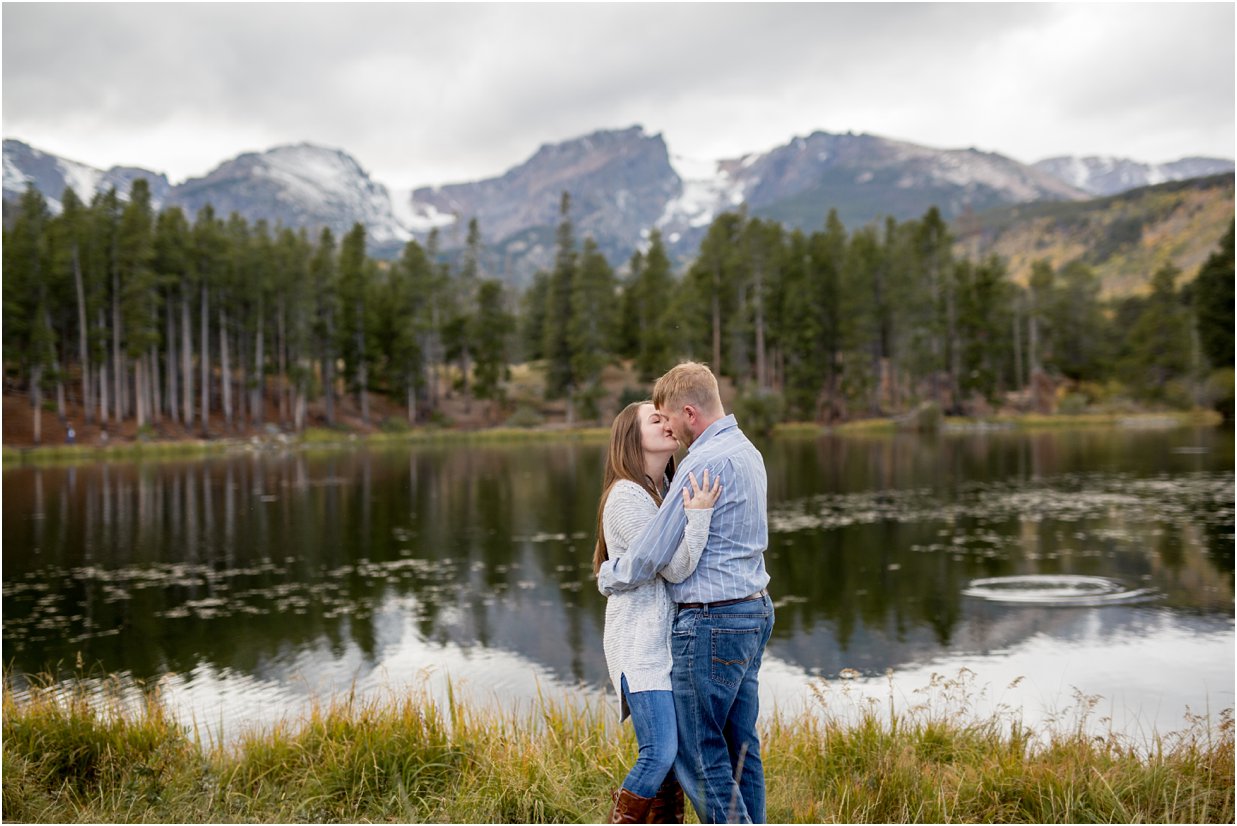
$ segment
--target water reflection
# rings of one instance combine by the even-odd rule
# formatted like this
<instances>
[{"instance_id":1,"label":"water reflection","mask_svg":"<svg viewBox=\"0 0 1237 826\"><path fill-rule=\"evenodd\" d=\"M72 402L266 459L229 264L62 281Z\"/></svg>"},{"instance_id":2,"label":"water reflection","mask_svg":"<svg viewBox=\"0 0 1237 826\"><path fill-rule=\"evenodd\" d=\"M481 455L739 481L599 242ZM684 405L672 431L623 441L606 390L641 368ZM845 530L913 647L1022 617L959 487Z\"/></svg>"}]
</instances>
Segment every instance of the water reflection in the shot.
<instances>
[{"instance_id":1,"label":"water reflection","mask_svg":"<svg viewBox=\"0 0 1237 826\"><path fill-rule=\"evenodd\" d=\"M603 451L601 444L569 443L225 457L197 461L4 471L4 657L15 671L70 674L79 658L91 667L210 698L229 719L288 696L425 676L471 675L497 696L531 696L547 685L596 691L606 680L600 641L604 604L591 579L591 546ZM853 668L866 677L979 660L994 665L1047 640L1058 656L1082 645L1116 648L1151 645L1187 686L1228 667L1218 699L1232 705L1233 488L1232 433L1181 430L1158 432L1079 432L858 439L786 439L764 444L770 475L771 546L767 558L778 609L767 691L789 698L808 681ZM1061 583L1116 582L1128 592L1155 593L1153 605L1049 607L968 598L978 583L1025 583L1030 576ZM1180 636L1210 642L1207 665L1184 662Z\"/></svg>"}]
</instances>

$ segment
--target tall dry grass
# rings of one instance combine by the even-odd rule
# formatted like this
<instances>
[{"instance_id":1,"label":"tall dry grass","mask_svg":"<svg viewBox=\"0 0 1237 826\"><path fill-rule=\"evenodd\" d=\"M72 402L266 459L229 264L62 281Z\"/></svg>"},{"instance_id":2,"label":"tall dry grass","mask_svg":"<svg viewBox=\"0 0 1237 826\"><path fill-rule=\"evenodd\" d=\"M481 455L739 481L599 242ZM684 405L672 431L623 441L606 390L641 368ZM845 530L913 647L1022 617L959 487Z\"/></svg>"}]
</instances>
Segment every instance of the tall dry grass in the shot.
<instances>
[{"instance_id":1,"label":"tall dry grass","mask_svg":"<svg viewBox=\"0 0 1237 826\"><path fill-rule=\"evenodd\" d=\"M193 728L176 723L152 694L141 708L100 705L98 695L43 686L17 693L6 678L3 703L3 818L22 822L603 822L610 791L619 785L636 752L631 726L615 727L613 710L601 705L567 707L543 702L531 714L468 708L451 699L440 707L421 694L395 694L380 698L343 697L318 705L304 719L243 734L226 745L205 745ZM1136 744L1117 734L1094 735L1086 724L1096 699L1080 697L1077 718L1049 731L1033 732L1006 709L977 720L967 713L967 679L939 680L921 702L906 708L852 699L834 684L820 690L821 707L793 716L769 714L762 726L770 822L1234 822L1233 718L1229 709L1215 726L1195 716L1183 732Z\"/></svg>"}]
</instances>

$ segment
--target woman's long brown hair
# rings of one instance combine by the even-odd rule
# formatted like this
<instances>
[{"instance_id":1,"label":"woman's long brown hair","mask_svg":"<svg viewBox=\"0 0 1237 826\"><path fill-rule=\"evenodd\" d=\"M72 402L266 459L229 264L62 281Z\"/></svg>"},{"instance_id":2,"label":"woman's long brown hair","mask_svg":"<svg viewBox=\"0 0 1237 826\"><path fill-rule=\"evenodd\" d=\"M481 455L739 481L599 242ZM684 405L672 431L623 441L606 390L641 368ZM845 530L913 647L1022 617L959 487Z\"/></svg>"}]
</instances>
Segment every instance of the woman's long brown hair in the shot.
<instances>
[{"instance_id":1,"label":"woman's long brown hair","mask_svg":"<svg viewBox=\"0 0 1237 826\"><path fill-rule=\"evenodd\" d=\"M624 479L637 483L647 490L659 508L662 502L661 484L663 480L652 480L646 475L644 462L639 411L641 406L652 402L645 400L631 403L617 415L612 425L608 452L603 475L603 491L599 503L597 521L597 537L593 561L594 576L598 573L602 563L609 558L604 533L603 519L605 506L614 483ZM674 472L674 460L671 456L666 469L666 474L672 477Z\"/></svg>"}]
</instances>

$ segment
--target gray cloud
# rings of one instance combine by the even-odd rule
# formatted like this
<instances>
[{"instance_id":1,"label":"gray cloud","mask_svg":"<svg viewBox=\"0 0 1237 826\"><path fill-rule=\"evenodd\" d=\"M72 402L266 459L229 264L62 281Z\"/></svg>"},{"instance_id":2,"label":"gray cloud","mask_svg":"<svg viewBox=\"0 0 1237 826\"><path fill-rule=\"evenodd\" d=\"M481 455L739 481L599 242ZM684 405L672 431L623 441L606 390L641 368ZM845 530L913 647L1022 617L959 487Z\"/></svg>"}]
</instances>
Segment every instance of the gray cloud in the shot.
<instances>
[{"instance_id":1,"label":"gray cloud","mask_svg":"<svg viewBox=\"0 0 1237 826\"><path fill-rule=\"evenodd\" d=\"M867 131L938 146L974 145L1030 161L1053 154L1111 153L1161 161L1189 154L1233 155L1233 6L1226 4L708 4L30 4L3 6L4 134L93 164L140 163L166 170L175 179L202 173L234 153L306 139L349 150L381 180L402 186L498 175L546 142L637 123L664 133L672 151L699 157L729 156L773 146L815 129Z\"/></svg>"}]
</instances>

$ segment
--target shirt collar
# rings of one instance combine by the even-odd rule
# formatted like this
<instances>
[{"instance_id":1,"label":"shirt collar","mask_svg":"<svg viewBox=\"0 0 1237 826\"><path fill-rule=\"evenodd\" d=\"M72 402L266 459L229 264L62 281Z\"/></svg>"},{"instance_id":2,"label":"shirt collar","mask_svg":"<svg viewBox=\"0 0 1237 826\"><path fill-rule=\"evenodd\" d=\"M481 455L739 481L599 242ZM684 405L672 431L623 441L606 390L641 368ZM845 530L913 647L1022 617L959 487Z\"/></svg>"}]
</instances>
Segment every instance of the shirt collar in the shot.
<instances>
[{"instance_id":1,"label":"shirt collar","mask_svg":"<svg viewBox=\"0 0 1237 826\"><path fill-rule=\"evenodd\" d=\"M688 454L709 440L726 430L737 427L737 421L734 414L729 414L714 422L705 429L701 434L688 448Z\"/></svg>"}]
</instances>

